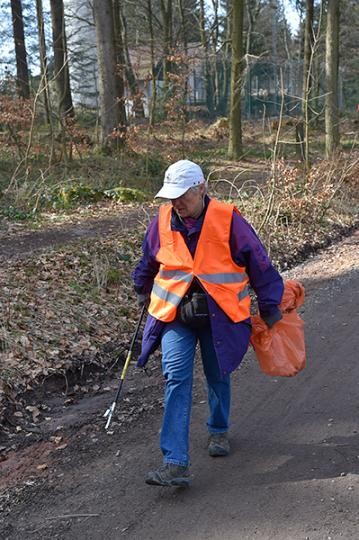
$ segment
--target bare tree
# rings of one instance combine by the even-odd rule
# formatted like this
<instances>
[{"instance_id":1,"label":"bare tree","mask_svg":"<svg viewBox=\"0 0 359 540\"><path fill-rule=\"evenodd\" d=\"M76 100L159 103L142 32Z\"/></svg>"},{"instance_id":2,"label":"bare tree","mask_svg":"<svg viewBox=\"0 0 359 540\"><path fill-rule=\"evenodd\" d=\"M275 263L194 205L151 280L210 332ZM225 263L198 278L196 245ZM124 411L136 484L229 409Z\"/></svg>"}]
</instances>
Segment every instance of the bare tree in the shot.
<instances>
[{"instance_id":1,"label":"bare tree","mask_svg":"<svg viewBox=\"0 0 359 540\"><path fill-rule=\"evenodd\" d=\"M339 61L339 6L340 0L328 0L327 13L326 40L326 59L325 63L326 77L325 123L326 138L325 139L326 155L328 158L332 156L339 144L339 126L338 103L338 83Z\"/></svg>"},{"instance_id":2,"label":"bare tree","mask_svg":"<svg viewBox=\"0 0 359 540\"><path fill-rule=\"evenodd\" d=\"M65 117L74 115L74 111L71 94L69 70L65 27L64 14L64 9L63 0L50 0L52 24L54 59L54 74L58 93L59 109L61 116Z\"/></svg>"},{"instance_id":3,"label":"bare tree","mask_svg":"<svg viewBox=\"0 0 359 540\"><path fill-rule=\"evenodd\" d=\"M228 155L230 159L238 159L242 151L242 138L241 115L241 97L242 79L244 67L243 48L243 28L244 0L233 0L231 34L232 56L231 88L230 111L229 136Z\"/></svg>"},{"instance_id":4,"label":"bare tree","mask_svg":"<svg viewBox=\"0 0 359 540\"><path fill-rule=\"evenodd\" d=\"M184 58L184 62L186 62L188 58L188 36L186 20L187 18L185 11L185 2L182 0L178 0L178 6L180 17L183 48ZM183 89L182 98L184 106L182 107L183 113L183 120L187 120L186 104L188 100L188 71L185 79L183 82Z\"/></svg>"},{"instance_id":5,"label":"bare tree","mask_svg":"<svg viewBox=\"0 0 359 540\"><path fill-rule=\"evenodd\" d=\"M17 93L19 97L27 99L30 97L29 74L28 68L26 46L25 47L24 27L22 5L21 0L11 0L12 21L16 60L17 75L16 79Z\"/></svg>"},{"instance_id":6,"label":"bare tree","mask_svg":"<svg viewBox=\"0 0 359 540\"><path fill-rule=\"evenodd\" d=\"M164 88L164 93L166 97L169 94L171 86L170 78L170 74L173 68L171 57L173 50L173 31L172 8L172 0L160 0L161 13L163 28L164 35L163 42L163 66Z\"/></svg>"},{"instance_id":7,"label":"bare tree","mask_svg":"<svg viewBox=\"0 0 359 540\"><path fill-rule=\"evenodd\" d=\"M149 123L150 129L153 129L155 122L155 114L157 103L157 85L156 81L155 58L155 43L154 34L153 17L152 0L147 0L147 14L149 29L150 38L151 76L151 81L152 93L149 112Z\"/></svg>"},{"instance_id":8,"label":"bare tree","mask_svg":"<svg viewBox=\"0 0 359 540\"><path fill-rule=\"evenodd\" d=\"M200 0L200 16L199 20L200 28L201 44L204 50L205 76L206 98L206 102L208 110L210 115L213 115L214 111L214 102L213 89L211 68L209 54L209 43L208 37L206 32L205 9L205 4L204 0Z\"/></svg>"},{"instance_id":9,"label":"bare tree","mask_svg":"<svg viewBox=\"0 0 359 540\"><path fill-rule=\"evenodd\" d=\"M128 86L133 102L133 111L136 117L140 118L144 118L144 110L142 97L139 90L139 86L133 68L129 51L128 40L127 21L123 11L122 1L114 0L115 39L116 39L119 60L118 61L123 63L124 70ZM122 35L116 35L122 33Z\"/></svg>"},{"instance_id":10,"label":"bare tree","mask_svg":"<svg viewBox=\"0 0 359 540\"><path fill-rule=\"evenodd\" d=\"M246 45L245 49L247 55L252 53L252 40L255 27L258 17L260 13L263 8L264 4L263 0L246 0L247 29L246 36Z\"/></svg>"},{"instance_id":11,"label":"bare tree","mask_svg":"<svg viewBox=\"0 0 359 540\"><path fill-rule=\"evenodd\" d=\"M304 47L303 70L303 114L306 114L305 108L308 101L310 97L312 85L311 61L312 57L314 42L314 32L313 28L314 14L314 0L306 0L305 22L304 35ZM309 116L309 111L307 111L307 115Z\"/></svg>"},{"instance_id":12,"label":"bare tree","mask_svg":"<svg viewBox=\"0 0 359 540\"><path fill-rule=\"evenodd\" d=\"M123 35L123 28L122 24L123 22L121 14L121 0L112 0L113 15L111 20L108 22L113 26L113 31L115 50L115 74L117 81L117 88L118 96L124 97L124 82L125 60L124 50Z\"/></svg>"},{"instance_id":13,"label":"bare tree","mask_svg":"<svg viewBox=\"0 0 359 540\"><path fill-rule=\"evenodd\" d=\"M38 34L39 50L40 62L41 82L42 88L40 89L43 94L43 98L45 113L46 120L49 125L50 123L49 96L48 88L48 67L46 47L44 27L43 7L42 0L36 0L36 6L37 22Z\"/></svg>"},{"instance_id":14,"label":"bare tree","mask_svg":"<svg viewBox=\"0 0 359 540\"><path fill-rule=\"evenodd\" d=\"M230 64L231 32L231 7L232 3L231 0L225 0L224 4L225 12L223 23L223 33L224 39L222 61L222 67L221 84L219 92L219 100L217 106L218 114L227 115L230 87L231 68Z\"/></svg>"},{"instance_id":15,"label":"bare tree","mask_svg":"<svg viewBox=\"0 0 359 540\"><path fill-rule=\"evenodd\" d=\"M94 17L96 29L96 35L98 66L99 93L101 124L100 141L102 146L106 147L110 146L111 140L110 135L117 135L114 139L118 144L123 145L123 136L126 130L126 115L124 102L123 87L119 83L118 71L116 71L116 53L114 29L113 6L111 0L93 0Z\"/></svg>"},{"instance_id":16,"label":"bare tree","mask_svg":"<svg viewBox=\"0 0 359 540\"><path fill-rule=\"evenodd\" d=\"M213 77L213 84L214 102L215 110L218 110L218 104L220 96L220 88L219 79L220 81L219 65L217 59L217 53L219 42L219 0L212 0L213 22L210 32L212 54L213 56L213 63L212 67Z\"/></svg>"}]
</instances>

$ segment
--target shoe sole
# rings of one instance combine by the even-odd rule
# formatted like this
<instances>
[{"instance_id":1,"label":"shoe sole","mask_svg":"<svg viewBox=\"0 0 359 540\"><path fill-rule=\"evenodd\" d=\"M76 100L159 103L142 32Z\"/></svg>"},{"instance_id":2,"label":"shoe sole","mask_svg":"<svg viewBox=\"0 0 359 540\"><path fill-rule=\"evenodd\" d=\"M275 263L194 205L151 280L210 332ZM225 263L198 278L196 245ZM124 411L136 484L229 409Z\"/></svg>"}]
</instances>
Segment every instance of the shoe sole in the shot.
<instances>
[{"instance_id":1,"label":"shoe sole","mask_svg":"<svg viewBox=\"0 0 359 540\"><path fill-rule=\"evenodd\" d=\"M154 478L147 478L146 480L145 478L145 483L149 485L159 486L166 487L188 487L190 483L190 479L186 478L180 478L174 479L170 481L165 482L158 479L158 480Z\"/></svg>"},{"instance_id":2,"label":"shoe sole","mask_svg":"<svg viewBox=\"0 0 359 540\"><path fill-rule=\"evenodd\" d=\"M230 452L226 450L222 449L224 450L217 449L219 450L209 450L208 452L209 456L214 457L224 457L228 456Z\"/></svg>"}]
</instances>

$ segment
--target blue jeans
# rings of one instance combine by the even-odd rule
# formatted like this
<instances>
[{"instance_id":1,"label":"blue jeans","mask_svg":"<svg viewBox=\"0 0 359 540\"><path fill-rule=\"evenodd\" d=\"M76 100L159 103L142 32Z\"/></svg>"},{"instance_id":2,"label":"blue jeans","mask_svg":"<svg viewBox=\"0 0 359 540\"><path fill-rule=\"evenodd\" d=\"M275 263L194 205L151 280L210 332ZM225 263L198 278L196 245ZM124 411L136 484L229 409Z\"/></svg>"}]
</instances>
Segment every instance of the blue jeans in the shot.
<instances>
[{"instance_id":1,"label":"blue jeans","mask_svg":"<svg viewBox=\"0 0 359 540\"><path fill-rule=\"evenodd\" d=\"M229 426L230 396L230 378L228 374L223 376L220 372L213 343L210 326L200 329L193 329L179 322L167 323L162 335L162 366L165 382L164 414L160 438L160 443L165 462L185 466L189 464L189 431L192 400L192 388L194 359L197 340L199 339L202 357L203 368L207 381L208 393L209 415L207 425L209 433L222 433L227 431Z\"/></svg>"}]
</instances>

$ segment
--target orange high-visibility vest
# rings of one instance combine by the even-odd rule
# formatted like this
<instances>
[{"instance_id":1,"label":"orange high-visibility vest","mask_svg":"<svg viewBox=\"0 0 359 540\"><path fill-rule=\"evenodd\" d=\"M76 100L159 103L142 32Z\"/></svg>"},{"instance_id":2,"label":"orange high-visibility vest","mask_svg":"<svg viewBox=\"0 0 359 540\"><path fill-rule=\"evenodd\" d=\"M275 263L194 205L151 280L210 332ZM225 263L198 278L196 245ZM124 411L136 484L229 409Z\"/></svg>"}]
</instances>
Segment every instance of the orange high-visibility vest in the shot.
<instances>
[{"instance_id":1,"label":"orange high-visibility vest","mask_svg":"<svg viewBox=\"0 0 359 540\"><path fill-rule=\"evenodd\" d=\"M159 226L160 248L156 257L160 265L159 271L155 278L148 311L154 317L164 322L170 322L175 319L178 306L191 285L192 281L196 277L206 291L233 322L238 322L250 317L250 298L247 287L249 280L244 267L237 265L232 259L229 242L231 225L234 205L220 202L212 198L208 206L193 259L181 233L171 230L171 221L172 205L167 204L160 207L159 216Z\"/></svg>"}]
</instances>

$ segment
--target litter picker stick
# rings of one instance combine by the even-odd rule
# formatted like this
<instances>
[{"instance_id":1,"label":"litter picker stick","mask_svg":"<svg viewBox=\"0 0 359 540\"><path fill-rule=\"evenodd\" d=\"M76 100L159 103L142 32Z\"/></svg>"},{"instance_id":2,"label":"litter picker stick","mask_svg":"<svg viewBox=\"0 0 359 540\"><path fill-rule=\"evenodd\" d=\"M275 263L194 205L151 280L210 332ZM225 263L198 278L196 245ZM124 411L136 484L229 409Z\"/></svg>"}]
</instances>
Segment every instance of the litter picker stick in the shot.
<instances>
[{"instance_id":1,"label":"litter picker stick","mask_svg":"<svg viewBox=\"0 0 359 540\"><path fill-rule=\"evenodd\" d=\"M114 400L110 407L106 411L103 416L107 419L105 429L108 429L117 403L120 396L121 391L124 380L131 360L133 348L138 335L138 334L144 314L148 305L144 304L141 311L140 317L133 335L129 350L127 354L126 360L121 373L120 380L116 395Z\"/></svg>"}]
</instances>

